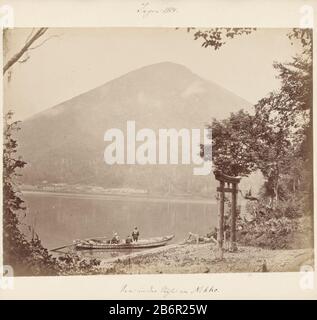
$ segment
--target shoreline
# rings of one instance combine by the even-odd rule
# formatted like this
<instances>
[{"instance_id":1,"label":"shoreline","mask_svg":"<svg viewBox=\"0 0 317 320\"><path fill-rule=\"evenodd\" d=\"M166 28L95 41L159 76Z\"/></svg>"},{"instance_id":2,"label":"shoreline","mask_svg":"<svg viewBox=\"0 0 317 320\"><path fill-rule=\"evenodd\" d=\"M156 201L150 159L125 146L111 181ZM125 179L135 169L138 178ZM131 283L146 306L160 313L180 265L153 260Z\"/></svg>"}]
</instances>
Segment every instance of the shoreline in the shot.
<instances>
[{"instance_id":1,"label":"shoreline","mask_svg":"<svg viewBox=\"0 0 317 320\"><path fill-rule=\"evenodd\" d=\"M119 194L87 193L80 193L69 191L58 192L54 191L32 190L23 190L22 188L21 193L24 195L33 195L48 196L74 199L78 198L83 199L110 200L129 201L139 201L162 202L187 203L208 204L217 204L216 200L205 198L189 198L182 196L176 196L172 197L164 196L147 195L147 196L135 194Z\"/></svg>"},{"instance_id":2,"label":"shoreline","mask_svg":"<svg viewBox=\"0 0 317 320\"><path fill-rule=\"evenodd\" d=\"M299 272L302 265L308 265L314 268L314 252L313 248L272 250L246 246L239 246L238 251L233 253L225 251L223 260L219 260L216 255L217 247L211 244L172 244L165 247L127 255L109 259L102 260L99 268L100 274L170 274L177 273L181 274L200 273L220 273L263 272Z\"/></svg>"}]
</instances>

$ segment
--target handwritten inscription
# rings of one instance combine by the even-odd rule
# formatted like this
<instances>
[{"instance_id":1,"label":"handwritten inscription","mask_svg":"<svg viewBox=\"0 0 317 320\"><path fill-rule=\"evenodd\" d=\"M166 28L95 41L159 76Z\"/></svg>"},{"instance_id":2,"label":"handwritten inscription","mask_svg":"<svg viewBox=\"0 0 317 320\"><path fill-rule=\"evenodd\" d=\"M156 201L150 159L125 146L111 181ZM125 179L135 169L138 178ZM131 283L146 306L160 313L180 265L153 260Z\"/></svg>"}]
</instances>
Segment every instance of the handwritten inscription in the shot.
<instances>
[{"instance_id":1,"label":"handwritten inscription","mask_svg":"<svg viewBox=\"0 0 317 320\"><path fill-rule=\"evenodd\" d=\"M121 289L119 293L128 294L152 294L161 295L165 298L172 295L179 294L183 295L208 294L215 294L219 293L219 289L211 285L202 285L198 285L188 289L184 288L169 287L169 286L156 287L152 285L148 287L144 288L135 288L131 287L126 284L124 284Z\"/></svg>"},{"instance_id":2,"label":"handwritten inscription","mask_svg":"<svg viewBox=\"0 0 317 320\"><path fill-rule=\"evenodd\" d=\"M162 14L162 15L167 14L172 14L177 12L177 8L172 6L160 8L156 8L149 2L145 2L141 3L140 7L137 11L138 14L143 18L147 18L150 16Z\"/></svg>"}]
</instances>

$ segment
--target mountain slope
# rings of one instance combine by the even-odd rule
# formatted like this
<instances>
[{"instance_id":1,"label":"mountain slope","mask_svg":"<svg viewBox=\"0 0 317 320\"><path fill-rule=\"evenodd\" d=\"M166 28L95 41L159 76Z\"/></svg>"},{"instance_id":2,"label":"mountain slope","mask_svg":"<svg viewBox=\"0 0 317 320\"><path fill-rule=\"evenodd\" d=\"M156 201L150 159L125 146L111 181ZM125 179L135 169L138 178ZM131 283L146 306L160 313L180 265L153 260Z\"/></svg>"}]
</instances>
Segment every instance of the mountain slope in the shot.
<instances>
[{"instance_id":1,"label":"mountain slope","mask_svg":"<svg viewBox=\"0 0 317 320\"><path fill-rule=\"evenodd\" d=\"M138 165L110 166L103 161L104 150L109 143L104 142L104 132L111 128L118 128L125 132L127 120L135 120L137 129L148 128L155 130L162 128L201 128L214 117L223 118L242 108L251 108L249 103L220 86L202 79L184 66L168 62L164 62L138 69L38 114L24 121L18 139L21 153L28 164L24 172L23 182L35 185L40 183L44 180L52 183L83 184L96 185L104 187L123 187L140 188L155 192L164 193L168 192L201 194L210 192L210 177L192 176L192 165L162 165L158 166L150 165L142 166Z\"/></svg>"}]
</instances>

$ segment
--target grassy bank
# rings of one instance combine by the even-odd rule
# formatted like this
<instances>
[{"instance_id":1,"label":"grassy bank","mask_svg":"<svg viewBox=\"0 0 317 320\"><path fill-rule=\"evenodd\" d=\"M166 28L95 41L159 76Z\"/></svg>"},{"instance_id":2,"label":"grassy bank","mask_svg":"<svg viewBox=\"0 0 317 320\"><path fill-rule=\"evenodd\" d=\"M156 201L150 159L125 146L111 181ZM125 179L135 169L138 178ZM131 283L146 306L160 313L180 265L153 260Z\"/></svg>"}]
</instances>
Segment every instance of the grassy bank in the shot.
<instances>
[{"instance_id":1,"label":"grassy bank","mask_svg":"<svg viewBox=\"0 0 317 320\"><path fill-rule=\"evenodd\" d=\"M149 274L172 273L210 273L243 272L262 272L265 270L268 272L299 272L301 265L309 265L313 266L313 249L273 250L251 247L239 247L238 252L233 253L227 252L224 253L224 259L220 261L217 258L215 245L207 244L193 245L176 245L157 251L153 251L119 258L112 261L104 261L101 265L101 273L114 274Z\"/></svg>"}]
</instances>

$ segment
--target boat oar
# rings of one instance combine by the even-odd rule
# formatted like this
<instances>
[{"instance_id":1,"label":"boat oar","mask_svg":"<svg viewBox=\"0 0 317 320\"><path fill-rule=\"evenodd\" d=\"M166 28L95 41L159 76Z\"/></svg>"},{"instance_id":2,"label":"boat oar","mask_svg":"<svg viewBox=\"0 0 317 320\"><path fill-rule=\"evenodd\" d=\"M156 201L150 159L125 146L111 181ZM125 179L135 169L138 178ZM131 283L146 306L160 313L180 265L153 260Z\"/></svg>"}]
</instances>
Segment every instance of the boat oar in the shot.
<instances>
[{"instance_id":1,"label":"boat oar","mask_svg":"<svg viewBox=\"0 0 317 320\"><path fill-rule=\"evenodd\" d=\"M58 251L65 248L69 247L74 246L74 242L73 244L67 245L66 245L56 248L49 250L53 252L55 251ZM83 241L91 240L98 241L98 240L100 241L102 239L107 239L104 237L99 237L95 238L89 238Z\"/></svg>"},{"instance_id":2,"label":"boat oar","mask_svg":"<svg viewBox=\"0 0 317 320\"><path fill-rule=\"evenodd\" d=\"M69 244L71 245L67 245L60 247L49 250L53 252L56 251L69 247L73 246L75 244Z\"/></svg>"}]
</instances>

